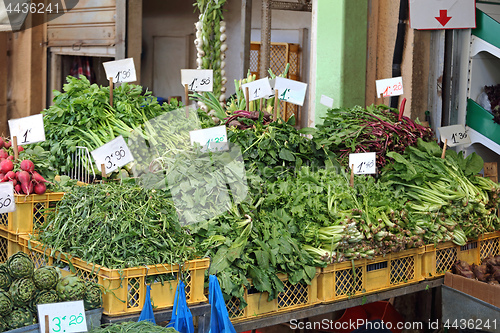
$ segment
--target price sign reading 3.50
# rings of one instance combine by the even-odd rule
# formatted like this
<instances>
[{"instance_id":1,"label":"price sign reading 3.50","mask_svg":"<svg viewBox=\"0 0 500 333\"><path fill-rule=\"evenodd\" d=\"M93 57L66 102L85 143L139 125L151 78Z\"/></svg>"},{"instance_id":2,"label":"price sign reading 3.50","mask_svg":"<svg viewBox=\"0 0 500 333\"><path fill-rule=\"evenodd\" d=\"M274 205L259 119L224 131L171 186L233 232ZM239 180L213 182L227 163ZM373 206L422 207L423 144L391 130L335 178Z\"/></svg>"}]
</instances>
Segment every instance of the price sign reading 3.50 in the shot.
<instances>
[{"instance_id":1,"label":"price sign reading 3.50","mask_svg":"<svg viewBox=\"0 0 500 333\"><path fill-rule=\"evenodd\" d=\"M376 174L376 152L371 152L369 153L355 153L349 155L349 163L350 169L354 165L353 172L354 170L354 174Z\"/></svg>"},{"instance_id":2,"label":"price sign reading 3.50","mask_svg":"<svg viewBox=\"0 0 500 333\"><path fill-rule=\"evenodd\" d=\"M14 192L13 183L11 182L6 182L4 183L0 183L0 213L6 213L13 212L17 209L16 208L14 196Z\"/></svg>"},{"instance_id":3,"label":"price sign reading 3.50","mask_svg":"<svg viewBox=\"0 0 500 333\"><path fill-rule=\"evenodd\" d=\"M181 69L181 82L183 86L188 84L188 90L196 92L211 92L213 89L213 70L199 70Z\"/></svg>"},{"instance_id":4,"label":"price sign reading 3.50","mask_svg":"<svg viewBox=\"0 0 500 333\"><path fill-rule=\"evenodd\" d=\"M98 170L101 170L101 165L104 165L107 174L112 172L126 165L134 160L132 155L122 136L120 136L91 152L92 155L96 163Z\"/></svg>"},{"instance_id":5,"label":"price sign reading 3.50","mask_svg":"<svg viewBox=\"0 0 500 333\"><path fill-rule=\"evenodd\" d=\"M68 302L45 304L41 304L37 305L40 329L40 332L46 332L45 325L45 316L49 316L49 332L58 333L87 332L87 325L84 308L83 301L75 301L73 302Z\"/></svg>"}]
</instances>

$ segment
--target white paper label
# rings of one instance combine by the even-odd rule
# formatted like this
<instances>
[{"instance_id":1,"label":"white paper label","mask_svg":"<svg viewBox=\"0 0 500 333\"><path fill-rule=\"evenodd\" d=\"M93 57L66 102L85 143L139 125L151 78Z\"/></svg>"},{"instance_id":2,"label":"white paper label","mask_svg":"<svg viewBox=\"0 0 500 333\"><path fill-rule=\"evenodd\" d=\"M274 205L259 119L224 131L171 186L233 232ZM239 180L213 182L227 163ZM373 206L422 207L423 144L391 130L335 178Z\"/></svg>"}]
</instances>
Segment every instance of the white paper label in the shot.
<instances>
[{"instance_id":1,"label":"white paper label","mask_svg":"<svg viewBox=\"0 0 500 333\"><path fill-rule=\"evenodd\" d=\"M11 140L13 143L13 137L16 136L17 138L17 144L20 146L45 141L45 133L43 119L43 115L41 114L31 116L17 119L12 119L8 121L10 133L11 133Z\"/></svg>"},{"instance_id":2,"label":"white paper label","mask_svg":"<svg viewBox=\"0 0 500 333\"><path fill-rule=\"evenodd\" d=\"M452 147L465 144L470 144L471 140L464 126L462 125L451 125L453 126L439 127L438 129L440 136L442 142L446 142L444 141L447 140L447 146Z\"/></svg>"},{"instance_id":3,"label":"white paper label","mask_svg":"<svg viewBox=\"0 0 500 333\"><path fill-rule=\"evenodd\" d=\"M213 141L215 144L227 142L227 129L225 125L219 126L205 129L190 131L190 141L193 146L196 142L202 147L201 152L211 151L218 151L223 150L224 145L210 145Z\"/></svg>"},{"instance_id":4,"label":"white paper label","mask_svg":"<svg viewBox=\"0 0 500 333\"><path fill-rule=\"evenodd\" d=\"M321 98L320 103L325 106L329 108L333 108L334 99L324 95L322 95Z\"/></svg>"},{"instance_id":5,"label":"white paper label","mask_svg":"<svg viewBox=\"0 0 500 333\"><path fill-rule=\"evenodd\" d=\"M259 99L266 98L273 94L269 79L268 78L264 78L242 85L243 92L245 92L247 86L249 89L249 101L251 101Z\"/></svg>"},{"instance_id":6,"label":"white paper label","mask_svg":"<svg viewBox=\"0 0 500 333\"><path fill-rule=\"evenodd\" d=\"M113 83L133 82L137 81L135 65L132 57L125 59L107 62L103 63L107 78L113 77Z\"/></svg>"},{"instance_id":7,"label":"white paper label","mask_svg":"<svg viewBox=\"0 0 500 333\"><path fill-rule=\"evenodd\" d=\"M371 152L369 153L359 153L349 154L349 168L352 168L354 164L354 169L354 174L376 174L376 152Z\"/></svg>"},{"instance_id":8,"label":"white paper label","mask_svg":"<svg viewBox=\"0 0 500 333\"><path fill-rule=\"evenodd\" d=\"M189 91L202 92L213 92L213 70L201 70L181 69L181 82L184 87L187 83Z\"/></svg>"},{"instance_id":9,"label":"white paper label","mask_svg":"<svg viewBox=\"0 0 500 333\"><path fill-rule=\"evenodd\" d=\"M288 79L280 77L276 77L275 88L278 92L279 99L283 101L298 105L303 106L307 89L307 84L301 82Z\"/></svg>"},{"instance_id":10,"label":"white paper label","mask_svg":"<svg viewBox=\"0 0 500 333\"><path fill-rule=\"evenodd\" d=\"M396 96L402 95L403 93L403 84L402 77L394 77L396 78L391 78L387 79L379 80L376 81L377 96L383 95L383 97Z\"/></svg>"},{"instance_id":11,"label":"white paper label","mask_svg":"<svg viewBox=\"0 0 500 333\"><path fill-rule=\"evenodd\" d=\"M14 212L16 209L14 194L14 190L13 183L9 181L8 182L0 183L0 213L5 213Z\"/></svg>"},{"instance_id":12,"label":"white paper label","mask_svg":"<svg viewBox=\"0 0 500 333\"><path fill-rule=\"evenodd\" d=\"M134 160L134 159L123 137L120 136L100 147L91 152L93 158L94 158L98 170L101 171L101 165L104 164L106 173L107 174L111 173L116 170L126 165Z\"/></svg>"},{"instance_id":13,"label":"white paper label","mask_svg":"<svg viewBox=\"0 0 500 333\"><path fill-rule=\"evenodd\" d=\"M476 9L475 0L409 0L410 25L412 29L457 29L476 28L476 23L475 11Z\"/></svg>"},{"instance_id":14,"label":"white paper label","mask_svg":"<svg viewBox=\"0 0 500 333\"><path fill-rule=\"evenodd\" d=\"M45 332L45 316L49 316L49 332L62 332L66 333L79 332L87 332L87 326L83 301L79 301L43 304L38 304L37 306L40 332Z\"/></svg>"}]
</instances>

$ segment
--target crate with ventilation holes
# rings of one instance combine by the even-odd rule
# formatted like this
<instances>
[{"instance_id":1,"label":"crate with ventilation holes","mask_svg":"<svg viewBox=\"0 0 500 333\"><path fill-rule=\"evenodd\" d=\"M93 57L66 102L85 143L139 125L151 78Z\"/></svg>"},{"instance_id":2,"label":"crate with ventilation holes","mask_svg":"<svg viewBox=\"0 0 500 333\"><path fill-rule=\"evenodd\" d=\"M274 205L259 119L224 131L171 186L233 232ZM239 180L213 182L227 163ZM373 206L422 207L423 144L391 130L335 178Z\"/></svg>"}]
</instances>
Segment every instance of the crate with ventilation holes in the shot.
<instances>
[{"instance_id":1,"label":"crate with ventilation holes","mask_svg":"<svg viewBox=\"0 0 500 333\"><path fill-rule=\"evenodd\" d=\"M392 253L372 259L363 259L330 264L323 269L318 279L318 297L322 303L329 303L361 296L395 288L419 282L423 279L421 273L421 259L425 249L422 247L396 253Z\"/></svg>"},{"instance_id":2,"label":"crate with ventilation holes","mask_svg":"<svg viewBox=\"0 0 500 333\"><path fill-rule=\"evenodd\" d=\"M22 251L28 254L35 263L35 267L55 264L64 266L62 269L63 275L74 273L85 280L101 284L106 290L103 296L103 314L110 316L118 316L140 312L144 303L146 292L146 282L151 285L151 297L154 308L158 310L172 308L179 277L185 282L186 297L188 305L200 303L207 300L204 294L204 282L205 272L209 267L209 259L189 260L182 266L174 264L163 264L120 269L109 269L96 264L89 263L74 257L69 259L65 254L58 252L51 255L51 250L39 242L31 240L28 235L21 235L19 241Z\"/></svg>"},{"instance_id":3,"label":"crate with ventilation holes","mask_svg":"<svg viewBox=\"0 0 500 333\"><path fill-rule=\"evenodd\" d=\"M19 235L8 232L0 229L0 263L5 263L10 256L17 252L22 250L19 244Z\"/></svg>"},{"instance_id":4,"label":"crate with ventilation holes","mask_svg":"<svg viewBox=\"0 0 500 333\"><path fill-rule=\"evenodd\" d=\"M283 282L285 291L278 293L276 300L268 301L268 292L261 293L251 288L249 289L245 288L244 298L248 306L240 308L240 300L234 297L226 301L226 307L228 311L229 317L233 323L254 319L280 313L288 312L313 306L319 303L317 295L318 277L321 269L317 268L315 277L312 280L310 285L299 283L293 284L289 282L286 274L277 274L278 278Z\"/></svg>"}]
</instances>

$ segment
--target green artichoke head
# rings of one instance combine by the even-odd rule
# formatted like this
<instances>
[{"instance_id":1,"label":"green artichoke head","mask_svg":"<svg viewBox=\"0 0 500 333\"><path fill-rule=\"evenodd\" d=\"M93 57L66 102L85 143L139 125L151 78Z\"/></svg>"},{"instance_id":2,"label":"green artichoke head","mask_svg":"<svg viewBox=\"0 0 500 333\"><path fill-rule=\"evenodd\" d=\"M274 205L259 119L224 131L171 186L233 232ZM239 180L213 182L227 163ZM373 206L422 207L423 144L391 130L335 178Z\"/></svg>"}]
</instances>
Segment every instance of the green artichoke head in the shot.
<instances>
[{"instance_id":1,"label":"green artichoke head","mask_svg":"<svg viewBox=\"0 0 500 333\"><path fill-rule=\"evenodd\" d=\"M1 317L0 320L0 332L4 332L7 331L8 327L7 329L7 324L5 322Z\"/></svg>"},{"instance_id":2,"label":"green artichoke head","mask_svg":"<svg viewBox=\"0 0 500 333\"><path fill-rule=\"evenodd\" d=\"M34 264L28 255L22 252L17 252L8 258L7 262L6 262L9 273L13 279L16 279L26 277L32 277L34 270Z\"/></svg>"},{"instance_id":3,"label":"green artichoke head","mask_svg":"<svg viewBox=\"0 0 500 333\"><path fill-rule=\"evenodd\" d=\"M75 275L69 275L61 279L60 279L56 286L56 291L61 301L70 301L83 300L85 292L85 281Z\"/></svg>"},{"instance_id":4,"label":"green artichoke head","mask_svg":"<svg viewBox=\"0 0 500 333\"><path fill-rule=\"evenodd\" d=\"M59 298L56 291L54 290L40 290L39 292L38 290L30 303L30 307L31 311L35 314L37 313L37 305L40 304L44 304L55 303L59 302Z\"/></svg>"},{"instance_id":5,"label":"green artichoke head","mask_svg":"<svg viewBox=\"0 0 500 333\"><path fill-rule=\"evenodd\" d=\"M34 271L33 280L37 288L41 290L49 290L55 288L59 280L62 276L59 268L52 266L42 266Z\"/></svg>"},{"instance_id":6,"label":"green artichoke head","mask_svg":"<svg viewBox=\"0 0 500 333\"><path fill-rule=\"evenodd\" d=\"M14 308L12 312L8 315L4 317L4 320L7 325L8 329L12 330L23 327L35 324L37 320L33 316L30 310L26 308L21 307L19 308Z\"/></svg>"},{"instance_id":7,"label":"green artichoke head","mask_svg":"<svg viewBox=\"0 0 500 333\"><path fill-rule=\"evenodd\" d=\"M12 283L12 278L10 275L6 264L4 263L5 264L0 264L0 289L6 291L8 291L11 283Z\"/></svg>"},{"instance_id":8,"label":"green artichoke head","mask_svg":"<svg viewBox=\"0 0 500 333\"><path fill-rule=\"evenodd\" d=\"M0 317L3 317L7 315L12 311L14 306L10 293L5 291L0 291Z\"/></svg>"},{"instance_id":9,"label":"green artichoke head","mask_svg":"<svg viewBox=\"0 0 500 333\"><path fill-rule=\"evenodd\" d=\"M22 307L27 306L34 296L36 290L36 286L31 278L22 278L20 279L14 280L9 289L14 305L18 307Z\"/></svg>"},{"instance_id":10,"label":"green artichoke head","mask_svg":"<svg viewBox=\"0 0 500 333\"><path fill-rule=\"evenodd\" d=\"M84 296L84 302L85 310L89 310L96 309L102 307L103 302L103 298L101 286L95 283L89 282L87 282L86 285Z\"/></svg>"}]
</instances>

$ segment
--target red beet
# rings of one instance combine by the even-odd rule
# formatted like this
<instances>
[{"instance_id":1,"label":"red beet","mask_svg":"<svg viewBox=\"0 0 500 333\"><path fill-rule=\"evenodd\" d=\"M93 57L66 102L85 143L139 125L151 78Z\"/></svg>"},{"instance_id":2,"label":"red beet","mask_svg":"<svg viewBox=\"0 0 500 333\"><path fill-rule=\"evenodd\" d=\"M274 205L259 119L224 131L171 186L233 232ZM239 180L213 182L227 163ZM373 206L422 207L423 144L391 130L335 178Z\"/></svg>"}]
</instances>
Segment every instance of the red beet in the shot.
<instances>
[{"instance_id":1,"label":"red beet","mask_svg":"<svg viewBox=\"0 0 500 333\"><path fill-rule=\"evenodd\" d=\"M27 172L32 173L34 172L35 167L34 163L30 160L22 160L20 164L20 169Z\"/></svg>"}]
</instances>

